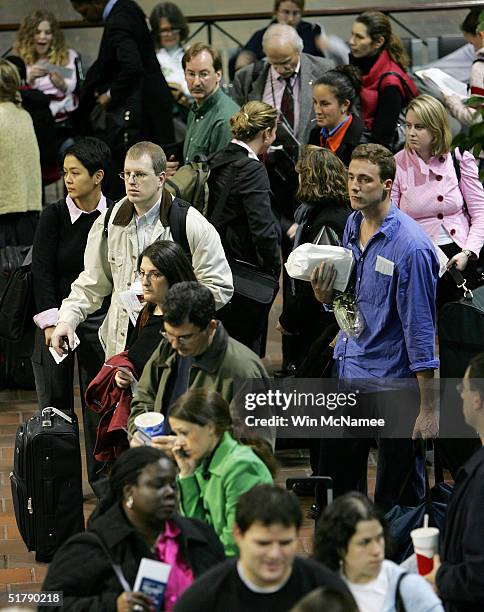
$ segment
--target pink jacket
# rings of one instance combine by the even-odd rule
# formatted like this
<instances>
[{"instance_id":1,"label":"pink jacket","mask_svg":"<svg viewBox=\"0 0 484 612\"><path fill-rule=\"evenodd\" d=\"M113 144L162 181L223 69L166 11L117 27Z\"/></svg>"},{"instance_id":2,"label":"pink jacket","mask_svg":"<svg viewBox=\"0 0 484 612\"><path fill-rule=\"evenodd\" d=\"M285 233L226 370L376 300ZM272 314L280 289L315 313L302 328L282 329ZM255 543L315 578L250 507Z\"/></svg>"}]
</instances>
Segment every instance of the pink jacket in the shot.
<instances>
[{"instance_id":1,"label":"pink jacket","mask_svg":"<svg viewBox=\"0 0 484 612\"><path fill-rule=\"evenodd\" d=\"M456 158L460 162L461 178L459 186L451 154L431 158L427 165L417 154L405 149L395 155L397 167L395 180L392 189L392 199L400 209L417 221L432 240L436 242L442 224L456 244L462 249L468 249L477 256L484 243L484 190L478 176L478 169L474 157L468 152L461 153L456 148ZM467 207L468 216L464 208L464 199Z\"/></svg>"}]
</instances>

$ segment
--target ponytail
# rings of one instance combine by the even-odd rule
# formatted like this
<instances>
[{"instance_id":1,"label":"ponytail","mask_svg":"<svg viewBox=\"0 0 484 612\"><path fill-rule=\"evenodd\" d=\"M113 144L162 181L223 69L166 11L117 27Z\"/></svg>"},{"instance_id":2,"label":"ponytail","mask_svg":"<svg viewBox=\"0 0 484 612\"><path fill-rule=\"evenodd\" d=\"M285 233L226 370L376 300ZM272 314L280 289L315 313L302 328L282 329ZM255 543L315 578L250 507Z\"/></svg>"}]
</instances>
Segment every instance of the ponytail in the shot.
<instances>
[{"instance_id":1,"label":"ponytail","mask_svg":"<svg viewBox=\"0 0 484 612\"><path fill-rule=\"evenodd\" d=\"M355 21L366 25L367 33L373 42L377 42L382 36L385 42L381 48L387 50L392 60L399 65L402 69L406 71L410 65L410 61L407 53L404 48L400 38L392 30L390 19L384 13L377 11L366 11L357 17Z\"/></svg>"}]
</instances>

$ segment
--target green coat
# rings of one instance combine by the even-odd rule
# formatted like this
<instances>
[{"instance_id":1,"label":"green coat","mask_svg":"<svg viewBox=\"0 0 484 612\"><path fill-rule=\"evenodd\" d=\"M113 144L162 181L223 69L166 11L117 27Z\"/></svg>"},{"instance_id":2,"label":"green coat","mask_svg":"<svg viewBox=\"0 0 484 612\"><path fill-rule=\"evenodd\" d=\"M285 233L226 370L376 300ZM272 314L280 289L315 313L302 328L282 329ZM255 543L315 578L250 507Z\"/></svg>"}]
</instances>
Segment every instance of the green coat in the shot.
<instances>
[{"instance_id":1,"label":"green coat","mask_svg":"<svg viewBox=\"0 0 484 612\"><path fill-rule=\"evenodd\" d=\"M193 161L195 155L202 154L208 156L219 151L229 144L232 138L229 119L241 109L220 87L217 91L204 100L199 107L195 102L190 110L187 121L187 129L185 137L183 154L185 163Z\"/></svg>"},{"instance_id":2,"label":"green coat","mask_svg":"<svg viewBox=\"0 0 484 612\"><path fill-rule=\"evenodd\" d=\"M183 478L178 478L181 513L186 517L197 518L206 522L212 526L222 542L227 556L234 556L238 554L238 550L233 538L232 529L235 518L236 505L240 496L256 485L265 483L272 484L273 480L268 468L257 456L249 446L242 445L233 439L226 431L208 466L199 465L193 475Z\"/></svg>"},{"instance_id":3,"label":"green coat","mask_svg":"<svg viewBox=\"0 0 484 612\"><path fill-rule=\"evenodd\" d=\"M203 354L195 358L189 373L188 389L204 387L204 389L216 391L230 404L234 397L234 381L257 378L268 378L267 372L258 356L248 348L229 336L220 321L211 344ZM144 412L152 411L163 412L163 396L173 368L176 367L176 352L171 346L169 342L163 341L154 352L144 367L135 395L132 400L128 426L130 437L137 431L134 422L135 417ZM268 442L273 445L273 441L269 436Z\"/></svg>"}]
</instances>

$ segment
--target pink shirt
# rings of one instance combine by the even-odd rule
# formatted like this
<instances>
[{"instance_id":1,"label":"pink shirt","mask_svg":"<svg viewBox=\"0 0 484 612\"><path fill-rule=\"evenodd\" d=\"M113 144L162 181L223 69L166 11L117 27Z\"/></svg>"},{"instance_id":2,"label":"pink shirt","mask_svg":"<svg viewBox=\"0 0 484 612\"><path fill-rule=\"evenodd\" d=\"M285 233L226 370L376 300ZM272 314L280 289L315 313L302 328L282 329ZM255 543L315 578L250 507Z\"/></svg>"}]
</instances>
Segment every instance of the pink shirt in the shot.
<instances>
[{"instance_id":1,"label":"pink shirt","mask_svg":"<svg viewBox=\"0 0 484 612\"><path fill-rule=\"evenodd\" d=\"M170 612L173 610L177 600L192 583L194 579L192 571L180 552L180 543L177 538L181 534L181 530L172 522L166 520L164 532L160 536L155 547L155 552L157 559L172 566L164 594L164 608L165 612Z\"/></svg>"},{"instance_id":2,"label":"pink shirt","mask_svg":"<svg viewBox=\"0 0 484 612\"><path fill-rule=\"evenodd\" d=\"M392 189L392 199L401 210L416 220L431 239L437 244L442 225L456 244L462 249L468 249L477 256L484 242L484 190L478 176L478 171L475 159L469 152L461 153L456 149L456 159L460 161L461 179L459 187L451 154L431 158L428 164L415 153L404 149L395 155L397 167L395 180ZM464 199L467 207L467 215L464 206Z\"/></svg>"}]
</instances>

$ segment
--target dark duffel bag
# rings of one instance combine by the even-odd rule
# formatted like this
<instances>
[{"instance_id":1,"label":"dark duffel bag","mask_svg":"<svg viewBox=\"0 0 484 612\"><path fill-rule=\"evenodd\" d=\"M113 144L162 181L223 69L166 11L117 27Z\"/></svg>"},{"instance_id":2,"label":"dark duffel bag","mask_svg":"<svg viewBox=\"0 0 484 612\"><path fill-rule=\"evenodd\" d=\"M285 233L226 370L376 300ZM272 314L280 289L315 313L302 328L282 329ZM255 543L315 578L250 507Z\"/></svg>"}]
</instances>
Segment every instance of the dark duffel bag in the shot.
<instances>
[{"instance_id":1,"label":"dark duffel bag","mask_svg":"<svg viewBox=\"0 0 484 612\"><path fill-rule=\"evenodd\" d=\"M20 425L17 431L15 445L14 466L10 476L13 502L18 529L28 549L36 551L36 561L49 562L59 547L72 535L84 530L81 460L77 416L64 413L51 406L37 412L27 423Z\"/></svg>"},{"instance_id":2,"label":"dark duffel bag","mask_svg":"<svg viewBox=\"0 0 484 612\"><path fill-rule=\"evenodd\" d=\"M439 438L436 443L439 459L443 466L449 469L455 479L459 469L480 446L480 441L475 431L466 424L462 411L462 400L456 389L456 385L464 375L471 359L484 350L484 285L471 291L467 289L464 278L455 268L448 271L462 291L462 299L444 304L440 309L438 316L438 330L440 369L440 386L441 390Z\"/></svg>"}]
</instances>

